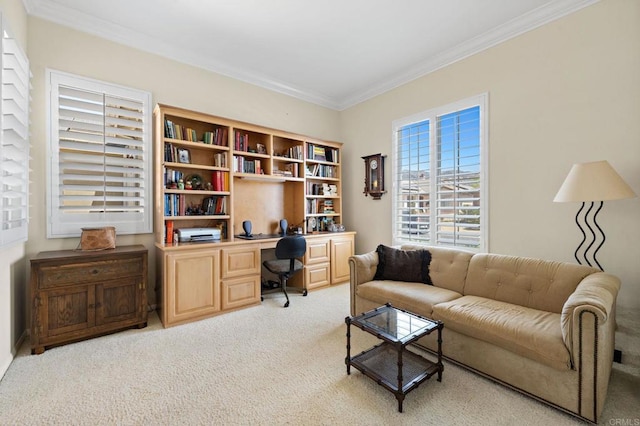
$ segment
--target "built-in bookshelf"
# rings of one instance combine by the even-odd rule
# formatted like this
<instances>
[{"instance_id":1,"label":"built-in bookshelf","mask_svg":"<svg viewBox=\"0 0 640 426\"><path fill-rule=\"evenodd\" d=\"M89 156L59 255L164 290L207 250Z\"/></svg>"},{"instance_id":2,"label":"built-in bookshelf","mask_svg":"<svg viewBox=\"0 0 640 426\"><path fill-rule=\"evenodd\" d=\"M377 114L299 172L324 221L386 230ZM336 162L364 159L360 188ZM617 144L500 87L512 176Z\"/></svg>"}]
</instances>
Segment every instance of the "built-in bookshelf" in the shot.
<instances>
[{"instance_id":1,"label":"built-in bookshelf","mask_svg":"<svg viewBox=\"0 0 640 426\"><path fill-rule=\"evenodd\" d=\"M305 152L305 212L306 232L320 232L329 231L333 225L341 224L341 191L341 169L340 158L341 144L307 141Z\"/></svg>"},{"instance_id":2,"label":"built-in bookshelf","mask_svg":"<svg viewBox=\"0 0 640 426\"><path fill-rule=\"evenodd\" d=\"M154 111L155 129L155 232L157 245L180 245L175 234L181 228L219 228L223 240L231 241L242 232L242 221L252 220L254 232L269 234L279 231L278 224L283 217L293 227L305 233L330 231L330 224L341 224L341 143L314 140L304 136L166 105L157 105Z\"/></svg>"}]
</instances>

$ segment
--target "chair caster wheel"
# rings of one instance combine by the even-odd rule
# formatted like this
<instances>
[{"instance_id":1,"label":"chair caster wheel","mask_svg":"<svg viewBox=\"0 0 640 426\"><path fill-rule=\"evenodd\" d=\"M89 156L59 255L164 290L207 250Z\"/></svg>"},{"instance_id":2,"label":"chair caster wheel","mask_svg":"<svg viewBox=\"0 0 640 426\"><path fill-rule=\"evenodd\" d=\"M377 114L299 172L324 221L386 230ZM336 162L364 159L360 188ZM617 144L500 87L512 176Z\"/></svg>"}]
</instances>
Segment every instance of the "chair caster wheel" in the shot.
<instances>
[{"instance_id":1,"label":"chair caster wheel","mask_svg":"<svg viewBox=\"0 0 640 426\"><path fill-rule=\"evenodd\" d=\"M303 289L302 296L307 296L308 292L306 289L304 291Z\"/></svg>"},{"instance_id":2,"label":"chair caster wheel","mask_svg":"<svg viewBox=\"0 0 640 426\"><path fill-rule=\"evenodd\" d=\"M289 301L288 301L284 304L284 308L287 308L289 305Z\"/></svg>"}]
</instances>

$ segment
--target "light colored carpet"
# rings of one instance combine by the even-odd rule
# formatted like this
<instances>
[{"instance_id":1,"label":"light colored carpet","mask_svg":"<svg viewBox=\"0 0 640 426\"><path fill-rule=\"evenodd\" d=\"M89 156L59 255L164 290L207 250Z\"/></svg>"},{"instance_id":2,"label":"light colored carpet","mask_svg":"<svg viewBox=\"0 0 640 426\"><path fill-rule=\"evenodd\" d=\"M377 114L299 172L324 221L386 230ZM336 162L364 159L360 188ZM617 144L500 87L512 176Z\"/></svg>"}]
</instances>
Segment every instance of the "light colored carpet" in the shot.
<instances>
[{"instance_id":1,"label":"light colored carpet","mask_svg":"<svg viewBox=\"0 0 640 426\"><path fill-rule=\"evenodd\" d=\"M165 330L154 313L150 318L150 325L146 329L128 331L48 350L42 356L31 355L26 343L0 383L0 425L79 424L160 425L257 424L323 425L455 424L459 425L580 424L576 419L446 362L442 382L431 379L409 394L404 401L404 413L398 413L394 396L354 369L349 377L344 364L346 338L344 318L348 313L348 284L309 293L308 297L293 295L290 308L282 308L282 298L269 298L260 306ZM638 419L640 379L634 372L615 370L602 423L612 425L615 419ZM352 332L352 353L357 353L375 343L376 339L353 327Z\"/></svg>"}]
</instances>

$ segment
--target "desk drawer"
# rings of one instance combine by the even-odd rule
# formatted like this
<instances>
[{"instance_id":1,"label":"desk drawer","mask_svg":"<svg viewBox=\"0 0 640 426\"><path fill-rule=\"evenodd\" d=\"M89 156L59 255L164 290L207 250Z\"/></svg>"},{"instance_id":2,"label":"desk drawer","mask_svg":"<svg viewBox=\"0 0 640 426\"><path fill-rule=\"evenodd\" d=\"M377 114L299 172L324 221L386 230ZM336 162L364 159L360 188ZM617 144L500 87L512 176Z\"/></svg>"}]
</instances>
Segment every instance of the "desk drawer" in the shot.
<instances>
[{"instance_id":1,"label":"desk drawer","mask_svg":"<svg viewBox=\"0 0 640 426\"><path fill-rule=\"evenodd\" d=\"M141 275L144 270L142 257L135 257L133 258L82 263L73 263L61 265L43 266L39 268L38 275L39 288L50 288L81 283L100 282L124 277Z\"/></svg>"}]
</instances>

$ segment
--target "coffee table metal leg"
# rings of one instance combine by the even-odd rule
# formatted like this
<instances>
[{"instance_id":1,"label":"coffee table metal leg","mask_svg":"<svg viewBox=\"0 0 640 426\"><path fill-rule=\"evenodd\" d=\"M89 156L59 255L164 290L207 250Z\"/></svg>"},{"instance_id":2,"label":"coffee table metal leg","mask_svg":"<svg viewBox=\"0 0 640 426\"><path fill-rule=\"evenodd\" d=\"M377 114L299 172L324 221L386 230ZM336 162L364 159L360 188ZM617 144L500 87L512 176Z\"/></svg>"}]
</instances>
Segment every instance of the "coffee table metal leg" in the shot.
<instances>
[{"instance_id":1,"label":"coffee table metal leg","mask_svg":"<svg viewBox=\"0 0 640 426\"><path fill-rule=\"evenodd\" d=\"M438 329L438 339L437 337L438 347L437 356L438 370L437 381L441 382L442 380L442 374L444 367L442 361L442 331L443 325L444 324L440 323Z\"/></svg>"},{"instance_id":2,"label":"coffee table metal leg","mask_svg":"<svg viewBox=\"0 0 640 426\"><path fill-rule=\"evenodd\" d=\"M397 364L398 374L397 378L398 380L398 387L396 393L396 397L398 401L398 408L399 412L403 412L403 401L404 397L403 388L403 354L404 346L400 344L396 346L398 355L398 360Z\"/></svg>"},{"instance_id":3,"label":"coffee table metal leg","mask_svg":"<svg viewBox=\"0 0 640 426\"><path fill-rule=\"evenodd\" d=\"M346 316L345 321L347 328L346 336L347 340L347 344L346 346L347 352L345 360L347 374L350 375L350 365L351 367L350 360L350 330L351 318Z\"/></svg>"}]
</instances>

